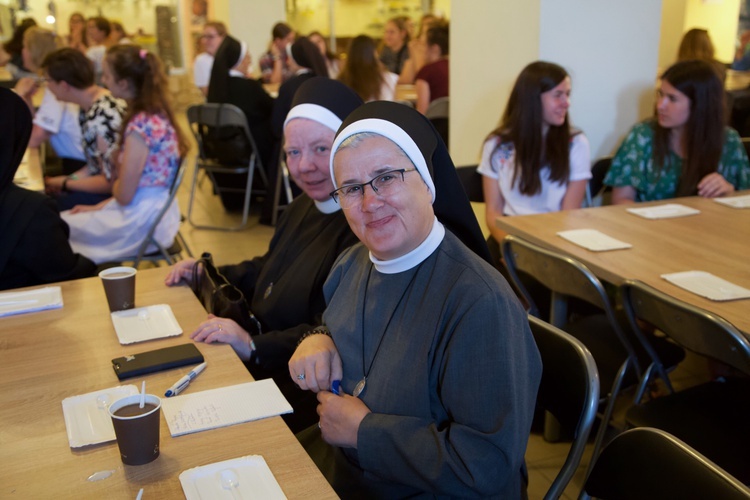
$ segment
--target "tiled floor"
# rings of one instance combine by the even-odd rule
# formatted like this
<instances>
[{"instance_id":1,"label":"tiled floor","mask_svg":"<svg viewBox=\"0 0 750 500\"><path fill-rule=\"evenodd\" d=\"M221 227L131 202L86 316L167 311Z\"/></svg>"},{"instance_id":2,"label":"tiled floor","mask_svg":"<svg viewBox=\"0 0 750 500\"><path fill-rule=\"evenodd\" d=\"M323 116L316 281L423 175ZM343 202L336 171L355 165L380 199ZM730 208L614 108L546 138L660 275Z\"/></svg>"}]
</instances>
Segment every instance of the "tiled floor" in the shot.
<instances>
[{"instance_id":1,"label":"tiled floor","mask_svg":"<svg viewBox=\"0 0 750 500\"><path fill-rule=\"evenodd\" d=\"M195 255L208 250L212 253L217 264L234 263L264 253L272 236L273 228L258 224L257 210L245 229L233 232L196 229L186 222L182 227L182 232ZM533 434L529 440L526 458L530 476L529 498L536 499L542 498L565 460L570 443L547 443L540 434ZM235 223L240 219L239 215L226 213L221 206L216 197L211 194L210 183L207 179L200 187L194 207L194 215L197 221L206 221L207 217L222 223ZM673 374L673 380L677 386L691 385L706 377L705 363L693 357ZM577 498L592 448L589 443L581 466L572 482L566 490L563 498L570 499ZM187 205L193 174L192 165L186 174L184 183L180 190L178 197L183 214L187 214ZM484 224L484 213L481 206L476 206L475 211L481 223ZM622 397L624 406L627 406L628 397Z\"/></svg>"}]
</instances>

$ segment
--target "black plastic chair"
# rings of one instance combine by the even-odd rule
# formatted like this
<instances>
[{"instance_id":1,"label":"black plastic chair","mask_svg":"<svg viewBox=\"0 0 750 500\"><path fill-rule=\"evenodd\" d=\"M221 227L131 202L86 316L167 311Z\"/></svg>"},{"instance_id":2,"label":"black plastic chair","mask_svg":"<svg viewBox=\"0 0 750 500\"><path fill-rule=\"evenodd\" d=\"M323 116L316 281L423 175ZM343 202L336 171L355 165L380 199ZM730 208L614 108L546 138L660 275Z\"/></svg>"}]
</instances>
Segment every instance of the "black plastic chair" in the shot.
<instances>
[{"instance_id":1,"label":"black plastic chair","mask_svg":"<svg viewBox=\"0 0 750 500\"><path fill-rule=\"evenodd\" d=\"M608 188L609 187L604 185L604 179L611 165L612 159L611 155L597 159L591 168L592 177L587 184L584 202L584 207L591 207L595 206L597 198L601 197Z\"/></svg>"},{"instance_id":2,"label":"black plastic chair","mask_svg":"<svg viewBox=\"0 0 750 500\"><path fill-rule=\"evenodd\" d=\"M537 398L537 408L548 411L566 428L575 429L572 444L564 464L551 485L544 498L549 500L559 498L574 475L580 463L596 414L599 398L599 377L594 359L586 347L577 339L557 328L533 316L529 316L529 323L542 359L543 371Z\"/></svg>"},{"instance_id":3,"label":"black plastic chair","mask_svg":"<svg viewBox=\"0 0 750 500\"><path fill-rule=\"evenodd\" d=\"M483 203L484 199L482 175L477 170L478 165L456 166L456 170L460 181L468 197L471 202Z\"/></svg>"},{"instance_id":4,"label":"black plastic chair","mask_svg":"<svg viewBox=\"0 0 750 500\"><path fill-rule=\"evenodd\" d=\"M685 443L666 432L651 428L639 428L626 431L612 440L597 459L580 496L581 500L593 497L608 500L624 500L677 499L686 500L699 499L746 500L750 499L750 491L735 478Z\"/></svg>"},{"instance_id":5,"label":"black plastic chair","mask_svg":"<svg viewBox=\"0 0 750 500\"><path fill-rule=\"evenodd\" d=\"M501 248L506 266L513 282L530 306L530 315L539 316L539 310L533 298L519 277L519 271L525 272L551 291L550 322L580 340L592 353L599 371L601 387L608 388L608 393L600 396L600 403L604 405L601 423L596 437L592 458L596 457L604 441L605 434L613 412L615 401L623 387L636 386L634 401L640 401L656 369L660 370L659 375L669 383L665 373L667 367L673 367L684 358L684 351L678 347L661 339L655 339L649 344L659 351L663 365L656 366L641 346L640 340L627 334L616 315L607 293L599 280L586 266L571 258L535 245L510 234L503 240ZM569 321L568 312L568 302L570 298L576 298L596 308L601 313L588 315Z\"/></svg>"},{"instance_id":6,"label":"black plastic chair","mask_svg":"<svg viewBox=\"0 0 750 500\"><path fill-rule=\"evenodd\" d=\"M727 377L723 380L711 381L631 407L626 413L626 424L637 427L656 427L671 433L711 459L746 484L750 484L750 427L748 420L750 413L750 379L743 377ZM622 285L623 303L632 328L640 331L643 321L656 328L676 343L696 353L719 361L745 374L750 376L750 340L730 323L719 316L676 299L638 281L627 281ZM658 355L653 353L655 363L660 363Z\"/></svg>"},{"instance_id":7,"label":"black plastic chair","mask_svg":"<svg viewBox=\"0 0 750 500\"><path fill-rule=\"evenodd\" d=\"M267 191L268 181L255 142L248 126L246 117L241 109L229 103L209 103L192 106L186 111L191 130L198 144L199 152L195 165L195 169L188 206L188 220L194 227L202 229L238 230L246 226L249 213L254 174L257 170ZM201 225L194 222L192 218L192 212L198 175L202 169L214 180L214 188L218 194L225 193L244 193L241 224L235 226ZM224 174L234 174L247 177L243 187L222 187L213 178L213 173Z\"/></svg>"}]
</instances>

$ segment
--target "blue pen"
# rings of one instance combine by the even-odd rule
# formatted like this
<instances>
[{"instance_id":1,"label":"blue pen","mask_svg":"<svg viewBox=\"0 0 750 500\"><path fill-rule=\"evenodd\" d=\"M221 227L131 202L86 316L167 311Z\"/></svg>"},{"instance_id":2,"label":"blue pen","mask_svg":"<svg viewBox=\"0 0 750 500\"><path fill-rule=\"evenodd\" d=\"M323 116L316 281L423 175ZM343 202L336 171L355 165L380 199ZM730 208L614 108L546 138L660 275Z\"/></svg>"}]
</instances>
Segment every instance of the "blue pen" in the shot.
<instances>
[{"instance_id":1,"label":"blue pen","mask_svg":"<svg viewBox=\"0 0 750 500\"><path fill-rule=\"evenodd\" d=\"M331 392L336 395L340 395L340 389L341 381L339 380L333 380L331 384Z\"/></svg>"},{"instance_id":2,"label":"blue pen","mask_svg":"<svg viewBox=\"0 0 750 500\"><path fill-rule=\"evenodd\" d=\"M166 391L165 396L168 397L176 396L186 388L192 380L206 368L206 363L204 362L199 365L192 370L186 375L181 378L171 387Z\"/></svg>"}]
</instances>

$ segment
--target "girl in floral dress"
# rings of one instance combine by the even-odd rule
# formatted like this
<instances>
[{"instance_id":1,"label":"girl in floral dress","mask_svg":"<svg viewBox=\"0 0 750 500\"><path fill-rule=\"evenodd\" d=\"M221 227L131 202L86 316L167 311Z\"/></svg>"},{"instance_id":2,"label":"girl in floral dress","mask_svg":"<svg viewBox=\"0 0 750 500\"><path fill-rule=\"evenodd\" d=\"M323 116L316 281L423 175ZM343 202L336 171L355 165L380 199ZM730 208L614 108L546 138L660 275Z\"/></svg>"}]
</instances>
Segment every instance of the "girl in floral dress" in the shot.
<instances>
[{"instance_id":1,"label":"girl in floral dress","mask_svg":"<svg viewBox=\"0 0 750 500\"><path fill-rule=\"evenodd\" d=\"M169 197L169 192L183 156L187 149L187 142L177 126L167 95L167 80L161 62L157 56L135 45L118 45L108 49L103 65L103 82L114 96L128 101L128 111L123 123L120 153L113 179L113 197L93 206L77 206L60 214L70 227L70 243L75 251L87 256L97 263L115 261L136 254L151 225ZM175 199L172 204L156 229L155 238L161 245L170 246L177 232L181 217Z\"/></svg>"}]
</instances>

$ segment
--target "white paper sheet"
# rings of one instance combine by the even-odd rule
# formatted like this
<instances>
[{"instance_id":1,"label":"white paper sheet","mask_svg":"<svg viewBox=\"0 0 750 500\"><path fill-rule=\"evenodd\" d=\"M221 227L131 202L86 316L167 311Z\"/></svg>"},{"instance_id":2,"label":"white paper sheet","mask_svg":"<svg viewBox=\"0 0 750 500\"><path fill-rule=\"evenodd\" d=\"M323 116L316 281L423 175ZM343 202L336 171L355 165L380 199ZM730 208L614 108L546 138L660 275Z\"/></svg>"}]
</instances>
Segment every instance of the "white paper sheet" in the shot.
<instances>
[{"instance_id":1,"label":"white paper sheet","mask_svg":"<svg viewBox=\"0 0 750 500\"><path fill-rule=\"evenodd\" d=\"M162 399L162 410L173 437L265 418L293 412L292 408L271 378L257 381Z\"/></svg>"},{"instance_id":2,"label":"white paper sheet","mask_svg":"<svg viewBox=\"0 0 750 500\"><path fill-rule=\"evenodd\" d=\"M180 335L182 330L169 305L165 304L160 304L111 313L111 318L120 343L124 345L137 342Z\"/></svg>"},{"instance_id":3,"label":"white paper sheet","mask_svg":"<svg viewBox=\"0 0 750 500\"><path fill-rule=\"evenodd\" d=\"M592 251L605 251L632 248L631 244L615 239L597 230L591 229L580 229L557 232L559 236L577 245Z\"/></svg>"},{"instance_id":4,"label":"white paper sheet","mask_svg":"<svg viewBox=\"0 0 750 500\"><path fill-rule=\"evenodd\" d=\"M254 455L224 461L189 469L181 473L179 478L187 500L233 498L267 500L285 499L286 497L262 456Z\"/></svg>"},{"instance_id":5,"label":"white paper sheet","mask_svg":"<svg viewBox=\"0 0 750 500\"><path fill-rule=\"evenodd\" d=\"M67 398L62 401L63 413L70 447L74 448L111 441L115 440L115 435L108 407L117 400L127 396L138 394L139 390L135 385L124 385Z\"/></svg>"},{"instance_id":6,"label":"white paper sheet","mask_svg":"<svg viewBox=\"0 0 750 500\"><path fill-rule=\"evenodd\" d=\"M726 301L750 298L750 290L744 288L704 271L686 271L661 275L661 277L674 284L697 295L716 301Z\"/></svg>"},{"instance_id":7,"label":"white paper sheet","mask_svg":"<svg viewBox=\"0 0 750 500\"><path fill-rule=\"evenodd\" d=\"M660 205L638 208L627 208L626 210L631 213L647 219L660 219L681 217L699 214L699 210L680 204L664 204Z\"/></svg>"},{"instance_id":8,"label":"white paper sheet","mask_svg":"<svg viewBox=\"0 0 750 500\"><path fill-rule=\"evenodd\" d=\"M10 292L0 293L0 317L24 313L34 312L51 309L63 308L63 300L60 286L52 286L19 292Z\"/></svg>"},{"instance_id":9,"label":"white paper sheet","mask_svg":"<svg viewBox=\"0 0 750 500\"><path fill-rule=\"evenodd\" d=\"M718 203L735 208L750 208L750 195L743 195L741 196L727 197L713 198Z\"/></svg>"}]
</instances>

